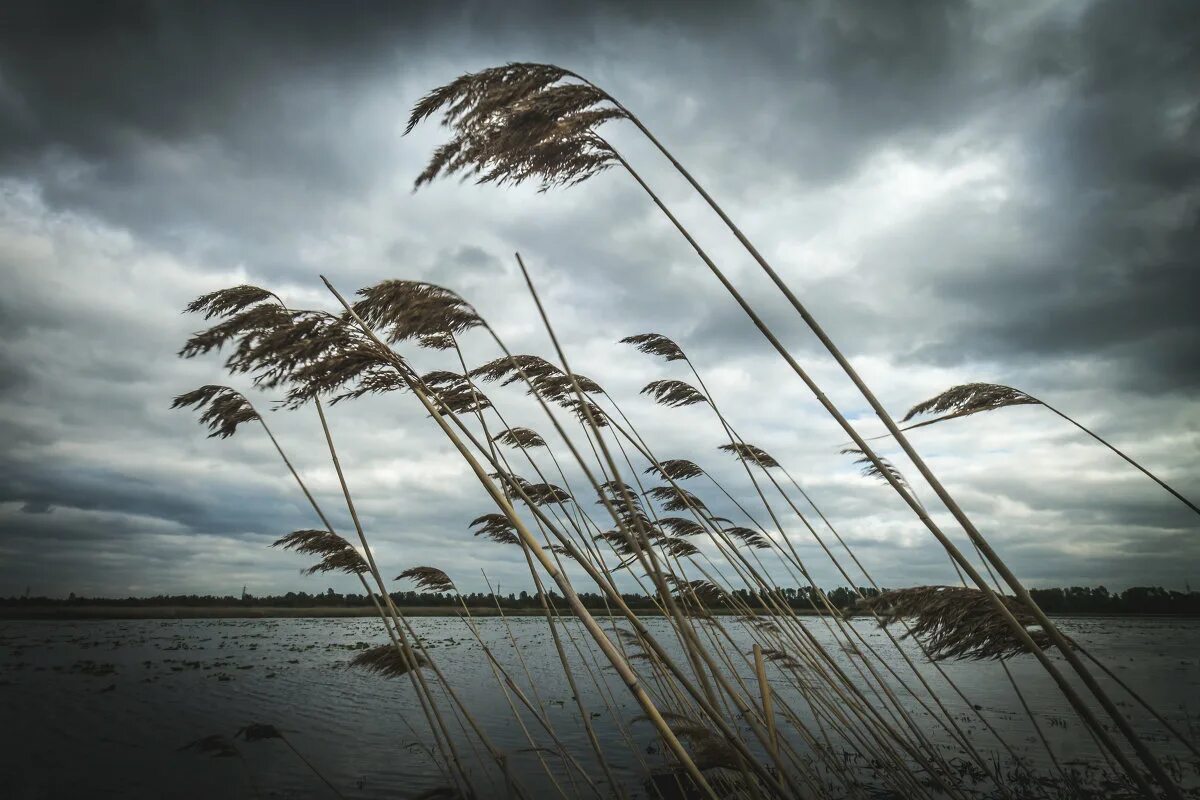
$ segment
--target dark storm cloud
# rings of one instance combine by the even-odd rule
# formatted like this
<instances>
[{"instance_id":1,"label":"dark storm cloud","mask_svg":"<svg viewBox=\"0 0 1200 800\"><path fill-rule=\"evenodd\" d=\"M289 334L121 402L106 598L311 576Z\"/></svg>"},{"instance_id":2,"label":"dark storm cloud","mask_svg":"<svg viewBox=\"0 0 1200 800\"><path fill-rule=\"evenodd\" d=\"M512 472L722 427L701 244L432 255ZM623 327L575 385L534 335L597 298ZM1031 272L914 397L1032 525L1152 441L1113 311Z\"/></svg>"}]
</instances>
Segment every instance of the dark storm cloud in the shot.
<instances>
[{"instance_id":1,"label":"dark storm cloud","mask_svg":"<svg viewBox=\"0 0 1200 800\"><path fill-rule=\"evenodd\" d=\"M0 267L11 279L0 303L5 336L0 343L0 554L39 552L37 574L51 591L88 581L87 558L104 558L110 585L205 591L207 576L233 569L239 581L293 589L297 562L260 551L271 538L314 521L260 435L213 443L165 406L171 396L219 375L216 360L179 364L172 354L199 323L175 312L199 292L246 280L269 283L300 303L329 305L313 276L327 272L344 291L385 277L421 277L458 288L525 351L546 352L511 256L524 253L579 368L624 398L672 370L613 344L618 337L653 329L677 338L702 368L731 416L795 467L851 541L892 583L947 580L945 560L884 490L859 477L835 447L843 439L632 182L614 171L576 189L546 194L446 183L409 195L410 182L441 134L431 124L402 140L403 117L417 96L460 73L510 60L556 61L594 78L639 113L743 225L896 411L960 380L998 380L1061 400L1194 495L1200 454L1193 391L1200 385L1199 250L1200 17L1188 2L995 5L964 3L625 3L13 3L0 14ZM1157 489L1049 416L1010 411L919 435L1026 575L1046 581L1154 582L1186 578L1166 553L1196 550L1179 532L1188 522ZM361 505L390 565L453 559L474 576L482 566L507 585L525 585L517 555L475 544L464 524L488 505L424 417L404 404L371 401L333 415ZM875 424L793 313L691 192L630 129L611 134L822 384L866 429ZM695 410L666 413L630 399L631 412L659 436L667 457L695 457L751 499L735 464L719 460ZM345 516L310 420L272 414L341 526ZM23 577L0 563L0 588ZM470 361L495 355L469 341ZM102 529L129 547L91 540Z\"/></svg>"}]
</instances>

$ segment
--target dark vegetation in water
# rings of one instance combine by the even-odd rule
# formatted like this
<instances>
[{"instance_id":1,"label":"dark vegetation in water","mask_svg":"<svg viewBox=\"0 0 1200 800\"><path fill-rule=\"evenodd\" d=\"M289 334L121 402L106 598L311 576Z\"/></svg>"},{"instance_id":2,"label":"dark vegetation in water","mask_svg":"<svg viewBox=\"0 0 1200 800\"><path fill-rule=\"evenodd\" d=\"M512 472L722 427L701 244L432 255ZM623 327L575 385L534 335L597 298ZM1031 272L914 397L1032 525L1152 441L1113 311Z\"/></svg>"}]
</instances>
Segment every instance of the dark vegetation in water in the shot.
<instances>
[{"instance_id":1,"label":"dark vegetation in water","mask_svg":"<svg viewBox=\"0 0 1200 800\"><path fill-rule=\"evenodd\" d=\"M0 608L34 607L39 608L80 606L147 607L353 608L371 606L370 599L366 595L350 593L342 594L330 589L323 593L291 592L281 595L252 596L182 595L118 598L70 596L66 599L28 596L0 598ZM1102 586L1034 589L1029 591L1041 608L1049 613L1150 614L1200 615L1200 592L1180 592L1157 587L1132 587L1122 592L1111 592ZM521 592L508 594L464 593L460 598L471 608L541 609L538 593ZM450 593L403 591L390 594L396 606L404 608L461 608L459 596ZM780 599L795 610L811 610L817 600L811 587L779 589ZM845 609L854 605L857 595L851 588L841 587L824 592L834 606ZM630 608L653 608L651 597L626 593L623 597ZM588 608L605 609L603 598L597 594L580 591L579 596ZM760 605L759 593L736 589L737 599L751 606ZM555 606L562 607L563 598L551 590L546 596ZM861 594L870 598L880 591L870 587L859 587ZM722 608L721 600L714 600L710 607Z\"/></svg>"}]
</instances>

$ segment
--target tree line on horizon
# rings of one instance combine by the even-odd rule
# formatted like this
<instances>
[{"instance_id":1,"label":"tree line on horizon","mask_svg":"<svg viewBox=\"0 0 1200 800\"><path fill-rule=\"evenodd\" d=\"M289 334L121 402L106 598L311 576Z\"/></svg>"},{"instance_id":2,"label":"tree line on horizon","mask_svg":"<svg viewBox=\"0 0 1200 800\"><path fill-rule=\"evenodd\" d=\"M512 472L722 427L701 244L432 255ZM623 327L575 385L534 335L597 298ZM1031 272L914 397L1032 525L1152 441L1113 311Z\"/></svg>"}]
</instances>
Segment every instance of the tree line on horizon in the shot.
<instances>
[{"instance_id":1,"label":"tree line on horizon","mask_svg":"<svg viewBox=\"0 0 1200 800\"><path fill-rule=\"evenodd\" d=\"M254 596L245 592L241 595L159 595L148 597L107 598L78 596L72 592L67 598L33 597L29 596L0 598L0 605L6 606L225 607L363 607L371 605L370 598L363 594L339 593L329 588L323 593L291 592L281 595ZM1030 589L1031 594L1044 611L1056 613L1105 613L1200 614L1200 591L1181 592L1160 587L1131 587L1121 592L1110 592L1106 587L1073 587ZM397 607L461 607L463 602L470 608L534 609L542 607L538 593L521 592L502 594L474 592L458 595L449 593L405 591L391 593ZM798 610L812 610L817 602L815 590L810 587L787 587L778 590L777 599ZM847 586L825 591L831 604L846 611L855 605L859 593L866 597L876 597L881 591L870 587L859 587L858 593ZM651 597L643 594L622 594L630 608L646 609L655 607ZM738 590L733 593L738 601L752 607L763 606L758 592ZM598 594L582 592L578 595L588 608L605 609L604 598ZM551 604L563 608L564 598L552 591L546 594ZM717 601L709 605L716 608L730 607L730 603Z\"/></svg>"}]
</instances>

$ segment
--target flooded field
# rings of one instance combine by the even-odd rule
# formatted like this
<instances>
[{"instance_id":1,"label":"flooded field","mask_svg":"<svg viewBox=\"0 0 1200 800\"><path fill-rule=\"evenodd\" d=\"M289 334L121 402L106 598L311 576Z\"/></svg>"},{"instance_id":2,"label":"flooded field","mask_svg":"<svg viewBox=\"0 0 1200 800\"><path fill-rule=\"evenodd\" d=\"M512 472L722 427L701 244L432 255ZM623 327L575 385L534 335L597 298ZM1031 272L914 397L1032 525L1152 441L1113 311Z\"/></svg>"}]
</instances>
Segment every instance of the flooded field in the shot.
<instances>
[{"instance_id":1,"label":"flooded field","mask_svg":"<svg viewBox=\"0 0 1200 800\"><path fill-rule=\"evenodd\" d=\"M368 619L0 621L0 783L7 798L298 798L335 796L295 752L308 759L344 796L356 798L414 797L445 782L429 755L423 719L407 680L389 680L345 667L355 652L386 640L379 621ZM1061 620L1062 629L1090 649L1186 734L1200 735L1200 620L1092 618ZM531 769L536 759L466 623L454 618L418 618L412 624L500 749L507 750L534 797L552 796ZM484 640L531 698L542 705L559 736L588 769L595 766L543 619L526 617L507 620L523 657L518 660L503 619L479 620ZM632 796L646 796L644 777L665 762L656 738L645 723L631 722L640 712L609 669L600 685L582 678L586 704L616 774ZM1048 770L1048 760L999 664L946 663L944 667L982 713L1022 756ZM1096 764L1096 750L1067 705L1032 658L1019 657L1008 662L1061 763ZM1200 766L1106 679L1136 725L1186 785L1196 786ZM274 725L288 738L236 743L242 757L212 758L181 747L216 732L230 737L250 722ZM981 752L1006 758L972 711L948 690L941 696ZM862 633L902 670L900 658L871 623L859 621ZM818 640L831 641L821 619L804 620ZM585 793L563 769L562 786L567 793ZM942 677L926 666L931 685L945 687ZM645 623L657 633L666 623L649 618ZM830 644L852 673L850 658ZM927 734L937 742L941 733L932 723ZM473 754L463 737L464 758ZM929 716L914 705L917 720ZM529 729L542 745L535 723Z\"/></svg>"}]
</instances>

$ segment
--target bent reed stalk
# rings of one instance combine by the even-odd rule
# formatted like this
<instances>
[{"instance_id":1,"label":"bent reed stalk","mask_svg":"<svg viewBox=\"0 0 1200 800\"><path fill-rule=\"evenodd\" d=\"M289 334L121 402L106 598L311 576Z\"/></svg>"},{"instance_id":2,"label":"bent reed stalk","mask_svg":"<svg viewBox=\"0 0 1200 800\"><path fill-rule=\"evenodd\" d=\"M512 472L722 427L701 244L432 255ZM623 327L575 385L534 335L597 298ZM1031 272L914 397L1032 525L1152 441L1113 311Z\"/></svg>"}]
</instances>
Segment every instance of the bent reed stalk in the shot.
<instances>
[{"instance_id":1,"label":"bent reed stalk","mask_svg":"<svg viewBox=\"0 0 1200 800\"><path fill-rule=\"evenodd\" d=\"M412 392L471 466L501 513L476 519L481 532L501 543L519 544L546 609L539 568L569 586L564 564L581 567L632 630L630 642L580 618L590 639L612 665L614 656L639 683L632 691L651 722L671 753L679 789L710 796L733 780L745 796L827 796L831 780L855 797L860 780L820 742L833 735L884 766L880 779L905 797L968 797L951 763L915 722L874 665L888 666L873 647L856 645L855 632L809 578L821 624L852 653L849 673L792 612L757 553L768 543L710 512L702 499L676 482L707 474L692 462L659 459L614 399L593 381L572 372L526 269L526 283L562 366L531 356L515 356L464 300L433 284L394 282L361 291L341 316L301 311L266 322L263 312L239 311L193 340L220 338L234 349L226 367L285 390L296 406L332 394L334 403L377 392ZM297 531L277 543L322 558L313 570L341 569L356 575L377 605L395 649L365 653L360 663L410 677L454 781L465 797L474 794L472 771L457 752L455 736L437 710L436 694L418 679L429 669L472 744L481 743L503 775L505 791L523 796L506 754L496 749L382 585L375 591L364 581L380 571L338 536L269 429L273 443L328 531ZM534 430L515 428L473 381L476 374L522 386L542 409L616 526L609 537L588 513L547 441ZM636 564L653 585L650 591L686 658L686 667L676 662L617 591L612 567L596 545L608 547L645 592ZM262 420L243 395L221 387L206 387L177 399L177 405L202 405L201 419L217 437L229 435L246 421ZM511 711L552 785L555 778L521 715L527 714L554 743L553 751L569 755L546 718L531 677L529 697L490 649L485 655L502 690L517 695ZM740 629L811 709L811 724L781 694L772 690L769 713L763 699L762 665L738 644L708 606L728 603L742 615ZM437 350L453 349L463 375L439 371L417 376L381 336ZM485 330L504 354L501 360L470 371L453 337L476 326ZM680 544L705 530L720 558L762 605L758 608L742 603L708 551ZM366 540L323 408L317 414L352 520ZM777 526L783 567L809 574L761 489L758 501ZM437 591L453 586L439 568L420 567L401 574ZM521 479L498 448L500 443L519 448L541 483ZM586 458L552 408L568 411L593 453ZM531 451L546 451L567 489L548 483ZM515 509L521 502L546 540L539 543ZM668 405L685 390L675 383L655 395ZM969 741L952 736L968 758L982 762ZM589 400L589 393L610 402L620 421ZM656 474L666 485L646 488L640 474ZM742 442L722 415L725 442ZM604 753L593 732L588 737L602 765ZM618 451L635 487L623 483ZM573 616L578 616L578 596L566 595ZM803 742L782 735L777 717ZM557 643L561 666L571 680L571 668ZM665 516L674 510L687 512L693 520ZM620 797L624 789L609 779L611 793ZM483 433L482 441L466 423L472 419ZM405 301L381 302L387 295L405 295ZM998 775L997 792L1012 796ZM453 309L439 320L438 303ZM544 614L553 634L556 614ZM493 434L489 414L503 427ZM583 668L600 685L586 659ZM811 759L825 763L823 775Z\"/></svg>"},{"instance_id":2,"label":"bent reed stalk","mask_svg":"<svg viewBox=\"0 0 1200 800\"><path fill-rule=\"evenodd\" d=\"M663 154L720 218L781 292L849 378L980 553L1030 611L1160 786L1171 798L1182 798L1179 789L1060 633L910 443L879 400L804 305L727 214L647 127L616 99L577 73L549 64L517 63L465 75L429 93L413 109L406 132L444 108L442 122L454 132L450 141L438 148L416 182L418 187L442 175L460 173L475 175L480 183L517 184L530 180L540 181L542 190L580 183L619 164L649 196L831 416L849 434L857 448L906 503L989 600L1017 637L1021 637L1075 708L1139 787L1148 795L1154 791L1059 670L1035 645L1000 597L926 513L912 493L805 372L727 278L625 158L595 131L600 125L620 118L631 122Z\"/></svg>"},{"instance_id":3,"label":"bent reed stalk","mask_svg":"<svg viewBox=\"0 0 1200 800\"><path fill-rule=\"evenodd\" d=\"M322 400L333 406L371 394L410 394L472 472L495 509L470 523L475 535L520 548L587 739L606 781L590 779L556 730L506 617L507 645L487 644L460 595L466 621L529 749L555 793L577 792L575 776L593 793L625 797L580 694L575 671L591 681L614 719L620 705L600 671L611 668L642 712L635 719L613 721L622 741L636 750L630 727L648 721L663 746L664 772L650 767L637 752L651 794L714 797L868 797L873 789L845 754L874 763L874 782L903 797L968 799L977 795L964 770L983 775L1006 797L1018 796L961 727L890 631L884 633L918 678L919 689L887 662L821 589L751 464L758 467L842 576L850 576L772 473L779 463L741 439L689 361L699 389L673 379L654 381L644 393L665 408L708 404L716 414L722 448L737 455L754 490L749 501L691 461L660 458L612 395L572 369L528 270L518 254L517 262L555 358L514 354L469 303L447 288L419 281L387 281L361 290L351 303L322 277L341 312L291 310L272 292L245 285L205 295L188 308L220 321L189 339L180 354L189 357L229 348L225 369L262 390L284 392L284 409L313 403L359 547L339 536L264 421L242 393L210 385L175 399L178 407L197 407L212 436L226 438L246 422L259 421L326 530L293 532L275 543L321 559L310 570L355 574L385 625L390 644L361 654L357 664L386 676L407 676L434 738L450 796L487 797L478 767L492 763L510 797L531 796L512 770L512 754L498 747L392 599L354 502ZM1116 759L1142 793L1154 796L1151 786L1042 650L1063 640L1025 597L1005 598L985 580L929 515L895 469L875 454L640 175L593 128L609 119L636 119L607 95L572 73L545 65L514 65L483 80L435 91L415 109L410 127L449 103L457 138L439 150L418 184L457 170L499 183L541 179L544 187L578 182L618 165L639 184L878 472L945 548L954 565L981 587L967 609L950 609L942 592L903 590L869 608L879 619L909 624L925 654L958 658L982 654L1004 659L1032 654L1050 674L1106 754ZM549 420L557 440L512 423L479 384L496 384L523 392ZM632 582L650 598L669 634L656 634L627 603L617 580ZM397 348L403 344L455 355L456 365L419 375ZM501 356L471 370L458 338L477 328L488 336ZM702 497L679 483L704 476L746 521L718 517ZM457 592L450 577L437 567L409 567L400 575L434 591ZM817 615L811 623L799 617L770 570L786 572ZM571 576L580 572L596 586L608 612L607 623L584 604ZM917 721L924 712L949 734L949 754ZM1001 570L968 523L960 520L988 569ZM503 447L518 449L534 480L517 475ZM544 753L562 756L571 786L562 786ZM879 591L851 548L813 504L848 556ZM976 706L973 712L1016 760L1016 753ZM488 754L477 766L462 757L463 742ZM499 658L508 646L521 669L511 669ZM947 507L953 501L917 466ZM583 476L583 494L576 492L567 471ZM655 352L670 360L687 359L679 350ZM570 664L561 635L581 657ZM562 617L547 584L562 592ZM1176 793L1147 762L1168 797ZM785 470L789 482L812 505L812 500ZM547 458L561 487L547 479ZM1040 797L1052 792L1030 779ZM831 637L820 641L809 624Z\"/></svg>"}]
</instances>

